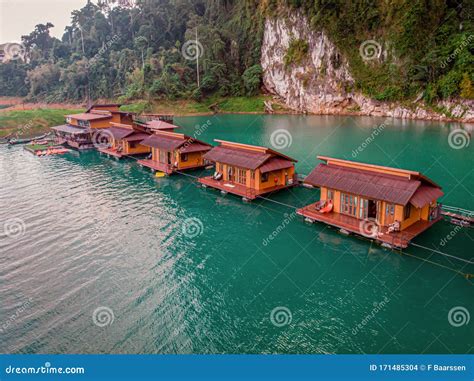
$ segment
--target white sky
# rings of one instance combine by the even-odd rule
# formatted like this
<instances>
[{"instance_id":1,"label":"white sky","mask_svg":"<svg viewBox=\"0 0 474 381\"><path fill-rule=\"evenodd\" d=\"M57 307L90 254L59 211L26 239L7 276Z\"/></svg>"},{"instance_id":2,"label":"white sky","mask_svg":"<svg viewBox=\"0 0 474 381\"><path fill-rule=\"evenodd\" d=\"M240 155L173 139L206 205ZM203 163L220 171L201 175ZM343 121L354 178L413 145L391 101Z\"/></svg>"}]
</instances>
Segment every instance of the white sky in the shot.
<instances>
[{"instance_id":1,"label":"white sky","mask_svg":"<svg viewBox=\"0 0 474 381\"><path fill-rule=\"evenodd\" d=\"M82 8L87 2L87 0L0 0L0 43L13 42L20 42L22 35L29 34L37 24L51 22L55 27L50 30L51 35L60 39L63 35L64 29L70 22L70 15L73 10Z\"/></svg>"}]
</instances>

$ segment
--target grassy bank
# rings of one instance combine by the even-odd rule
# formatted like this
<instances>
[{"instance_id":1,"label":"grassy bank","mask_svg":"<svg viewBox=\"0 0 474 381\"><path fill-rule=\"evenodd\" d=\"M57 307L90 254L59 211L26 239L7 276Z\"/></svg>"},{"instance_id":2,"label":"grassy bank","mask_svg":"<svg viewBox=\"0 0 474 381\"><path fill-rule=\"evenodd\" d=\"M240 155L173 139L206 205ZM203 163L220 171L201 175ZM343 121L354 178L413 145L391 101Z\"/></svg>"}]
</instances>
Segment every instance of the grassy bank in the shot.
<instances>
[{"instance_id":1,"label":"grassy bank","mask_svg":"<svg viewBox=\"0 0 474 381\"><path fill-rule=\"evenodd\" d=\"M156 100L150 101L142 100L130 102L128 105L122 106L122 110L140 113L144 112L157 113L167 113L179 116L206 114L217 112L222 113L264 113L264 102L272 99L270 96L260 95L252 97L230 97L226 98L214 97L208 98L200 102L192 100ZM49 131L49 127L66 123L64 115L80 112L83 110L70 108L50 108L43 104L38 109L14 110L11 111L7 110L0 112L0 138L12 134L18 134L19 137L27 137L36 136ZM288 111L282 106L273 102L273 107L276 112L283 112ZM57 103L51 107L58 107Z\"/></svg>"},{"instance_id":2,"label":"grassy bank","mask_svg":"<svg viewBox=\"0 0 474 381\"><path fill-rule=\"evenodd\" d=\"M172 101L168 100L136 101L129 105L121 107L124 110L138 112L167 113L179 116L202 114L207 114L215 112L226 113L264 113L264 101L269 101L273 98L270 96L260 95L251 97L210 97L198 102L194 100L176 100ZM283 107L277 104L273 104L275 111L286 111Z\"/></svg>"},{"instance_id":3,"label":"grassy bank","mask_svg":"<svg viewBox=\"0 0 474 381\"><path fill-rule=\"evenodd\" d=\"M38 109L34 110L23 110L5 111L0 114L0 137L3 137L13 133L21 137L27 137L36 136L49 131L49 127L57 125L64 124L66 114L81 112L81 110L75 109Z\"/></svg>"}]
</instances>

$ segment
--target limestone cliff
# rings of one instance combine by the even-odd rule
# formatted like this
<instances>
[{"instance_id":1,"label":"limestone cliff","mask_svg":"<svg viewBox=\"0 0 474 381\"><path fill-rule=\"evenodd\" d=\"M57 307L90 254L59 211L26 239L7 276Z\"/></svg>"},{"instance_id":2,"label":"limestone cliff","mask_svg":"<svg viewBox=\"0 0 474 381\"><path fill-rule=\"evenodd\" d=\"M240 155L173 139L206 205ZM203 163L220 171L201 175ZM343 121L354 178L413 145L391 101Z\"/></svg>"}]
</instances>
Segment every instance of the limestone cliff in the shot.
<instances>
[{"instance_id":1,"label":"limestone cliff","mask_svg":"<svg viewBox=\"0 0 474 381\"><path fill-rule=\"evenodd\" d=\"M409 107L393 103L376 101L352 90L354 81L347 61L324 32L311 29L306 18L302 14L292 13L284 18L266 18L261 57L261 63L263 70L263 82L267 90L281 98L286 105L293 110L318 114L347 114L385 116L416 119L439 120L456 120L464 122L474 122L474 101L445 101L439 104L437 109L443 109L447 113L441 114L429 109L420 101L412 103ZM304 40L307 46L307 53L301 62L287 64L285 60L291 41Z\"/></svg>"}]
</instances>

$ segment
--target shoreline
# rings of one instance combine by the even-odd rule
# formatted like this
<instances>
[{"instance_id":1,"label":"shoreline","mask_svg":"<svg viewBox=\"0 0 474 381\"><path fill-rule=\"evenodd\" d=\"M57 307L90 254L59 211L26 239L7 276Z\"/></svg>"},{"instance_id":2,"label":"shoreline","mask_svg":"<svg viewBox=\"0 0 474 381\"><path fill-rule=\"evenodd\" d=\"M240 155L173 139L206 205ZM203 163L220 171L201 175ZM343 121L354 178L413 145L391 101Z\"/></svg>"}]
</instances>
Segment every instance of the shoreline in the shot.
<instances>
[{"instance_id":1,"label":"shoreline","mask_svg":"<svg viewBox=\"0 0 474 381\"><path fill-rule=\"evenodd\" d=\"M337 110L317 113L297 111L289 108L280 100L268 95L262 95L257 97L241 97L219 98L215 104L227 109L215 111L199 110L210 106L209 102L217 99L209 100L205 102L197 102L190 100L166 101L150 103L142 100L130 102L127 108L132 112L138 112L146 107L151 108L149 112L161 114L172 114L177 118L210 116L219 115L267 115L310 116L329 116L366 117L420 121L440 123L454 123L474 127L474 123L458 118L444 116L440 113L436 118L432 115L428 117L397 117L384 115L380 111L372 113L368 112ZM19 137L31 137L49 131L51 126L56 125L57 121L36 115L42 111L53 110L57 113L67 114L72 110L81 110L86 109L85 103L61 103L23 102L23 98L0 97L0 106L11 106L0 108L0 138L7 135L20 133ZM275 108L273 112L269 113L262 109L254 110L265 100L270 100ZM36 124L33 130L25 130L25 125ZM114 102L112 100L101 100L96 103ZM15 116L9 117L8 112L13 112ZM242 101L247 102L242 105Z\"/></svg>"}]
</instances>

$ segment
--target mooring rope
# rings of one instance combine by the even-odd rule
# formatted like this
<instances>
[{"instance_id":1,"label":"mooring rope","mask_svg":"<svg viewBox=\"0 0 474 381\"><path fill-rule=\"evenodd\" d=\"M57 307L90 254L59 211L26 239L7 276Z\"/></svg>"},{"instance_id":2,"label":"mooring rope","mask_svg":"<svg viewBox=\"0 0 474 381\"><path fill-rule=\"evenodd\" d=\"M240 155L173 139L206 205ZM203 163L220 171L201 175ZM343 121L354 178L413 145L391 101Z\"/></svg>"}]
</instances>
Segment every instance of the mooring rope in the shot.
<instances>
[{"instance_id":1,"label":"mooring rope","mask_svg":"<svg viewBox=\"0 0 474 381\"><path fill-rule=\"evenodd\" d=\"M411 243L411 245L424 249L429 250L438 254L452 258L469 264L474 264L474 262L445 253L431 248L420 245L419 244Z\"/></svg>"}]
</instances>

